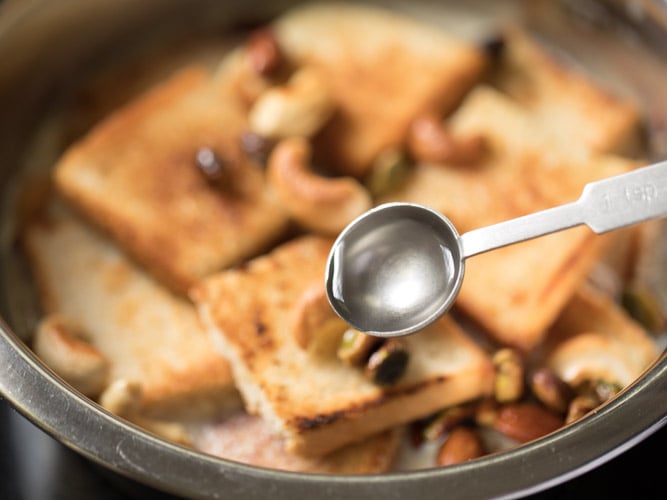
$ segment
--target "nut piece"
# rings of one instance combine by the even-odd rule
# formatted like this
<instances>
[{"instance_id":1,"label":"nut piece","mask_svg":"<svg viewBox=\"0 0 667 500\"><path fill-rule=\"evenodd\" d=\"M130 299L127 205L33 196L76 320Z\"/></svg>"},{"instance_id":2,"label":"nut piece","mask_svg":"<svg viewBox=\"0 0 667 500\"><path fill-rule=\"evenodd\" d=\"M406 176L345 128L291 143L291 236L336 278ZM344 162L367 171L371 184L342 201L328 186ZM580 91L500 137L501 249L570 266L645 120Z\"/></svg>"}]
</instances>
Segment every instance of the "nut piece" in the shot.
<instances>
[{"instance_id":1,"label":"nut piece","mask_svg":"<svg viewBox=\"0 0 667 500\"><path fill-rule=\"evenodd\" d=\"M245 49L246 49L249 61L254 71L261 75L268 75L275 71L282 63L284 59L278 41L273 32L269 29L265 28L254 31L249 37L246 42Z\"/></svg>"},{"instance_id":2,"label":"nut piece","mask_svg":"<svg viewBox=\"0 0 667 500\"><path fill-rule=\"evenodd\" d=\"M438 453L437 462L437 466L446 466L464 462L482 456L485 452L480 439L474 429L462 426L454 428L450 431L448 436L441 446Z\"/></svg>"},{"instance_id":3,"label":"nut piece","mask_svg":"<svg viewBox=\"0 0 667 500\"><path fill-rule=\"evenodd\" d=\"M112 382L105 390L100 397L99 401L101 405L113 414L126 418L136 414L140 409L143 397L143 390L141 384L137 382L124 379L120 379Z\"/></svg>"},{"instance_id":4,"label":"nut piece","mask_svg":"<svg viewBox=\"0 0 667 500\"><path fill-rule=\"evenodd\" d=\"M578 384L575 389L578 395L589 395L597 399L601 403L606 402L617 394L622 388L621 384L600 379L588 379L590 380L585 380Z\"/></svg>"},{"instance_id":5,"label":"nut piece","mask_svg":"<svg viewBox=\"0 0 667 500\"><path fill-rule=\"evenodd\" d=\"M403 342L399 339L390 339L385 341L380 348L371 354L366 367L366 374L371 381L378 385L384 386L394 384L402 377L406 370L409 359L409 355Z\"/></svg>"},{"instance_id":6,"label":"nut piece","mask_svg":"<svg viewBox=\"0 0 667 500\"><path fill-rule=\"evenodd\" d=\"M300 297L294 310L291 323L294 339L301 348L327 352L335 352L336 348L334 342L338 342L341 334L346 328L345 322L336 315L329 303L326 294L324 283L318 281L307 288ZM326 347L331 345L330 350Z\"/></svg>"},{"instance_id":7,"label":"nut piece","mask_svg":"<svg viewBox=\"0 0 667 500\"><path fill-rule=\"evenodd\" d=\"M502 406L499 409L493 425L496 430L504 435L522 443L536 439L556 430L563 425L563 420L559 417L547 410L534 404L528 403L515 403Z\"/></svg>"},{"instance_id":8,"label":"nut piece","mask_svg":"<svg viewBox=\"0 0 667 500\"><path fill-rule=\"evenodd\" d=\"M250 112L249 119L250 127L252 131L262 136L275 139L280 139L294 136L309 137L315 134L332 116L335 106L333 98L328 88L326 80L315 70L311 68L304 68L295 72L285 86L271 88L262 94L254 104Z\"/></svg>"},{"instance_id":9,"label":"nut piece","mask_svg":"<svg viewBox=\"0 0 667 500\"><path fill-rule=\"evenodd\" d=\"M637 365L632 358L624 344L604 334L595 332L583 332L560 342L547 357L547 365L557 373L564 381L574 387L587 380L612 380L617 381L623 386L632 382L639 374Z\"/></svg>"},{"instance_id":10,"label":"nut piece","mask_svg":"<svg viewBox=\"0 0 667 500\"><path fill-rule=\"evenodd\" d=\"M624 289L622 293L622 305L632 317L649 331L654 333L664 330L666 322L665 314L655 293L653 293L647 286L631 285Z\"/></svg>"},{"instance_id":11,"label":"nut piece","mask_svg":"<svg viewBox=\"0 0 667 500\"><path fill-rule=\"evenodd\" d=\"M108 361L102 353L86 341L86 335L81 328L59 315L51 315L41 321L36 331L33 346L34 351L44 362L67 382L83 394L90 397L95 397L99 395L106 385L110 369Z\"/></svg>"},{"instance_id":12,"label":"nut piece","mask_svg":"<svg viewBox=\"0 0 667 500\"><path fill-rule=\"evenodd\" d=\"M280 142L270 154L267 173L269 182L276 191L294 219L308 230L329 235L336 235L351 221L372 207L372 201L368 192L361 184L351 177L326 178L312 172L309 165L311 152L310 144L302 138L293 137Z\"/></svg>"},{"instance_id":13,"label":"nut piece","mask_svg":"<svg viewBox=\"0 0 667 500\"><path fill-rule=\"evenodd\" d=\"M518 401L522 397L524 390L524 363L519 353L507 347L496 352L493 357L493 362L496 371L494 381L494 396L499 403L506 403Z\"/></svg>"},{"instance_id":14,"label":"nut piece","mask_svg":"<svg viewBox=\"0 0 667 500\"><path fill-rule=\"evenodd\" d=\"M424 426L422 433L425 440L430 441L438 439L467 420L473 421L475 416L475 408L470 405L467 406L455 406L444 410L438 414Z\"/></svg>"},{"instance_id":15,"label":"nut piece","mask_svg":"<svg viewBox=\"0 0 667 500\"><path fill-rule=\"evenodd\" d=\"M337 352L338 358L345 364L349 366L361 366L366 362L373 350L381 341L377 338L354 329L349 328L345 331L341 339Z\"/></svg>"},{"instance_id":16,"label":"nut piece","mask_svg":"<svg viewBox=\"0 0 667 500\"><path fill-rule=\"evenodd\" d=\"M547 368L540 368L532 373L530 380L531 389L533 393L541 403L551 410L562 414L566 412L570 402L574 396L572 388L566 383L554 372Z\"/></svg>"},{"instance_id":17,"label":"nut piece","mask_svg":"<svg viewBox=\"0 0 667 500\"><path fill-rule=\"evenodd\" d=\"M476 135L465 137L454 137L435 114L425 114L416 118L411 124L408 132L407 143L409 151L416 160L424 162L462 164L472 164L480 160L486 152L486 142L482 136Z\"/></svg>"},{"instance_id":18,"label":"nut piece","mask_svg":"<svg viewBox=\"0 0 667 500\"><path fill-rule=\"evenodd\" d=\"M409 166L404 153L400 150L392 148L383 152L376 158L364 183L372 195L376 197L385 195L397 188L403 183L409 170Z\"/></svg>"},{"instance_id":19,"label":"nut piece","mask_svg":"<svg viewBox=\"0 0 667 500\"><path fill-rule=\"evenodd\" d=\"M592 394L576 396L570 403L565 421L568 424L578 420L600 405L600 400Z\"/></svg>"}]
</instances>

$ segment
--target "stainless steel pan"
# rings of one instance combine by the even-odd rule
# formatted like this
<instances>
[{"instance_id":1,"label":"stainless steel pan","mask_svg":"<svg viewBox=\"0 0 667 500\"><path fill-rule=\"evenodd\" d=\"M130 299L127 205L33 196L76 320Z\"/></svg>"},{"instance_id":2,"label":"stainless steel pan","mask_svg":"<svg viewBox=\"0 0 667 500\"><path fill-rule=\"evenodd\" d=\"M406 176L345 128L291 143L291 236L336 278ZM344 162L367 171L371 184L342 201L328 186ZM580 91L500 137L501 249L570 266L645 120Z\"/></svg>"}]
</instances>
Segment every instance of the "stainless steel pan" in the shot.
<instances>
[{"instance_id":1,"label":"stainless steel pan","mask_svg":"<svg viewBox=\"0 0 667 500\"><path fill-rule=\"evenodd\" d=\"M554 434L511 451L446 468L372 476L334 476L288 473L252 467L213 458L163 441L115 417L68 387L33 355L20 338L28 338L28 286L23 280L11 247L16 229L10 210L14 195L11 182L30 133L54 96L64 86L73 84L82 70L145 37L214 29L221 30L269 17L282 9L287 2L236 2L156 0L38 1L0 2L0 216L0 326L0 394L33 423L85 457L113 471L163 491L190 497L291 499L298 498L439 498L450 496L461 498L516 497L543 490L579 475L615 457L667 423L667 353L663 353L645 374L609 403L577 423ZM658 89L666 70L651 70L656 60L664 65L664 53L651 53L640 36L631 44L621 43L619 34L609 30L617 18L620 2L563 2L568 15L555 18L521 2L473 2L466 7L530 15L522 20L540 28L540 34L563 41L563 50L582 63L608 58L612 74L626 74L625 80L614 82L643 99L653 99L647 119L650 145L658 158L666 153L661 135L667 122L667 104ZM632 22L651 21L650 35L652 44L664 43L660 20L667 10L663 2L634 2L656 11ZM596 23L604 19L606 29L588 28L591 20ZM624 21L619 25L635 34L637 29ZM583 23L571 19L572 10L576 18L586 18ZM438 2L419 2L437 8ZM626 52L609 50L621 46ZM614 66L621 59L626 67Z\"/></svg>"}]
</instances>

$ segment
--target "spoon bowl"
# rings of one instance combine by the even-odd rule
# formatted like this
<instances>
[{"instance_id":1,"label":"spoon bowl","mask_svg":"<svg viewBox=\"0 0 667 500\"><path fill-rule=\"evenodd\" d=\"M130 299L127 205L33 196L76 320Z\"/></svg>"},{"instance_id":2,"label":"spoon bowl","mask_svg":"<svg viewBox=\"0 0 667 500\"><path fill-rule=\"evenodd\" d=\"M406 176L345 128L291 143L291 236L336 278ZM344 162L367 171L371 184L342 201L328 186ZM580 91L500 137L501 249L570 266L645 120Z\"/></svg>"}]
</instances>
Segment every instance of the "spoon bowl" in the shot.
<instances>
[{"instance_id":1,"label":"spoon bowl","mask_svg":"<svg viewBox=\"0 0 667 500\"><path fill-rule=\"evenodd\" d=\"M425 206L407 203L390 203L372 209L355 220L340 234L333 247L326 270L327 293L333 309L354 328L380 337L394 337L416 332L435 320L451 307L463 280L464 264L459 234L451 222L441 214Z\"/></svg>"}]
</instances>

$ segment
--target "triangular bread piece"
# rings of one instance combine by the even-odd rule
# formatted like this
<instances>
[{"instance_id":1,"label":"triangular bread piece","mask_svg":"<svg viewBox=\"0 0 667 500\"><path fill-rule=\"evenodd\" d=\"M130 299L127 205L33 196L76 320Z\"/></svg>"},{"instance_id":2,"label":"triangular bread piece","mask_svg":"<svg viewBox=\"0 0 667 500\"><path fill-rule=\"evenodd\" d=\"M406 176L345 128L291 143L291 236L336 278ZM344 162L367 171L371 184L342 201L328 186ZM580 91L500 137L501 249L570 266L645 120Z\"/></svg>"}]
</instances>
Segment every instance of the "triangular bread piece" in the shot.
<instances>
[{"instance_id":1,"label":"triangular bread piece","mask_svg":"<svg viewBox=\"0 0 667 500\"><path fill-rule=\"evenodd\" d=\"M483 86L475 89L452 118L449 125L456 134L482 134L489 142L489 152L475 165L418 164L402 186L381 201L409 201L428 205L448 216L461 233L575 200L579 197L585 184L594 180L622 173L635 167L637 163L617 157L593 155L581 149L569 155L564 152L561 137L553 134L547 124L541 129L529 113L495 90ZM527 350L538 344L546 331L601 253L611 235L597 236L583 226L470 258L466 263L466 276L456 304L489 331L497 341Z\"/></svg>"},{"instance_id":2,"label":"triangular bread piece","mask_svg":"<svg viewBox=\"0 0 667 500\"><path fill-rule=\"evenodd\" d=\"M404 339L410 358L406 372L398 382L388 387L375 386L364 374L363 368L347 366L336 357L337 341L330 347L314 351L300 346L293 318L303 296L316 283L323 283L325 264L332 240L307 236L291 241L235 270L225 271L207 279L191 292L205 324L232 365L235 379L249 412L262 414L285 439L289 449L305 455L321 455L389 428L430 414L438 409L482 396L490 390L492 371L488 356L446 316L427 329Z\"/></svg>"}]
</instances>

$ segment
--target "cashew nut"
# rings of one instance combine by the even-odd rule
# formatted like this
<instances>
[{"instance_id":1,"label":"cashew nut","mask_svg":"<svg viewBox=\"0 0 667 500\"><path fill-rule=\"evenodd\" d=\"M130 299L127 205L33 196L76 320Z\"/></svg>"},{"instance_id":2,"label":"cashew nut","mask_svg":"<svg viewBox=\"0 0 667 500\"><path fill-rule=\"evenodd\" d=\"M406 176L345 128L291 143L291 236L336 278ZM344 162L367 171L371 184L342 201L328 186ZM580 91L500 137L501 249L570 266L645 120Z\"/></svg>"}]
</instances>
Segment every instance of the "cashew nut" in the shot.
<instances>
[{"instance_id":1,"label":"cashew nut","mask_svg":"<svg viewBox=\"0 0 667 500\"><path fill-rule=\"evenodd\" d=\"M292 313L291 327L295 341L303 350L307 349L314 352L335 354L340 338L346 328L345 322L337 316L331 307L327 299L324 283L319 281L306 288L299 298Z\"/></svg>"},{"instance_id":2,"label":"cashew nut","mask_svg":"<svg viewBox=\"0 0 667 500\"><path fill-rule=\"evenodd\" d=\"M575 386L586 380L602 380L612 383L618 383L624 386L630 383L640 374L628 359L628 354L621 344L600 333L589 332L579 334L559 344L549 356L547 360L548 366L555 371L557 375L571 386Z\"/></svg>"},{"instance_id":3,"label":"cashew nut","mask_svg":"<svg viewBox=\"0 0 667 500\"><path fill-rule=\"evenodd\" d=\"M311 152L309 144L303 138L290 138L282 141L275 147L269 159L267 175L270 182L282 200L293 219L311 231L335 236L352 220L372 207L371 195L360 183L351 177L325 178L312 172L309 165Z\"/></svg>"},{"instance_id":4,"label":"cashew nut","mask_svg":"<svg viewBox=\"0 0 667 500\"><path fill-rule=\"evenodd\" d=\"M85 340L85 332L78 326L59 315L51 315L41 321L36 331L33 346L35 353L52 369L66 381L83 394L92 397L98 396L107 383L109 372L109 362L98 350Z\"/></svg>"},{"instance_id":5,"label":"cashew nut","mask_svg":"<svg viewBox=\"0 0 667 500\"><path fill-rule=\"evenodd\" d=\"M432 114L426 114L416 118L412 123L408 132L407 145L410 152L415 159L419 161L440 163L469 164L477 162L486 151L486 144L483 136L477 135L458 137L453 135L441 121L438 117Z\"/></svg>"},{"instance_id":6,"label":"cashew nut","mask_svg":"<svg viewBox=\"0 0 667 500\"><path fill-rule=\"evenodd\" d=\"M110 412L122 417L126 418L138 412L141 408L143 396L143 390L141 384L137 382L124 379L119 379L112 382L104 391L100 397L100 404Z\"/></svg>"},{"instance_id":7,"label":"cashew nut","mask_svg":"<svg viewBox=\"0 0 667 500\"><path fill-rule=\"evenodd\" d=\"M295 72L285 86L271 88L262 94L253 105L249 117L250 128L254 132L265 137L277 139L295 136L310 137L320 129L332 115L334 110L334 101L328 89L326 80L315 70L311 68L304 68Z\"/></svg>"}]
</instances>

